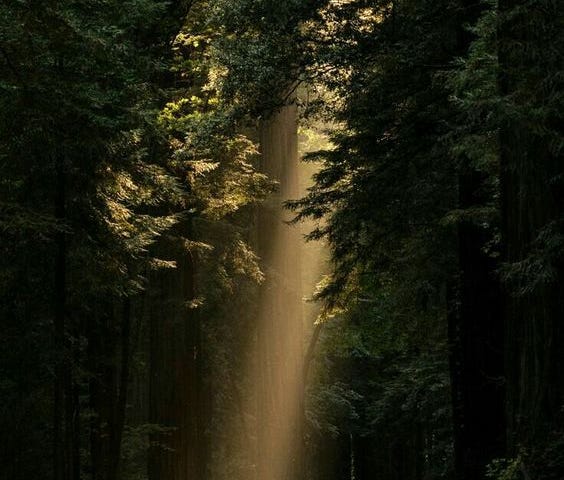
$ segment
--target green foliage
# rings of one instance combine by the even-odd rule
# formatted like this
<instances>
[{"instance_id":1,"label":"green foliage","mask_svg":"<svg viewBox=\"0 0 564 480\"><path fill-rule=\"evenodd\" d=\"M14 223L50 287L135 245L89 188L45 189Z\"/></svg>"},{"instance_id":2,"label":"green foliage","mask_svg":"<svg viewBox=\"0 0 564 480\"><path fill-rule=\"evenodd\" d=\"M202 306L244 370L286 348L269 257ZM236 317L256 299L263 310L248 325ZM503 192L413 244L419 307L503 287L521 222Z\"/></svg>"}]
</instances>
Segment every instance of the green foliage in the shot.
<instances>
[{"instance_id":1,"label":"green foliage","mask_svg":"<svg viewBox=\"0 0 564 480\"><path fill-rule=\"evenodd\" d=\"M186 250L205 252L212 244L220 258L202 256L201 270L214 278L225 277L217 292L198 292L218 302L226 288L237 289L236 279L248 279L252 285L261 279L257 261L234 218L239 210L258 201L272 186L253 166L257 155L253 142L241 135L228 108L222 108L211 83L210 43L217 34L206 21L206 2L196 2L186 17L188 2L82 1L46 3L9 1L0 6L0 178L0 230L2 234L0 270L0 316L3 330L0 381L7 408L16 414L2 415L3 445L17 424L30 425L17 433L13 451L2 452L2 465L12 464L10 478L27 478L26 464L50 476L53 450L45 447L53 442L52 383L58 365L72 358L72 376L83 412L80 441L86 453L92 421L100 413L85 408L89 401L88 382L104 378L92 358L93 345L104 344L102 365L120 374L116 346L124 334L116 317L124 299L137 299L148 287L152 269L174 268L176 262L155 257L162 235L174 233L173 226L197 218L201 225L191 238L181 239ZM61 244L61 233L65 233L65 348L53 342L54 311L58 308L53 274L54 260ZM123 455L134 476L142 475L142 450L151 431L134 425L126 426ZM223 238L213 238L212 229L222 230ZM90 468L91 457L84 455L84 468ZM202 289L211 288L207 278ZM66 207L60 212L60 197Z\"/></svg>"},{"instance_id":2,"label":"green foliage","mask_svg":"<svg viewBox=\"0 0 564 480\"><path fill-rule=\"evenodd\" d=\"M475 37L467 57L458 61L458 69L449 76L448 82L454 93L451 98L462 115L459 125L449 136L454 156L467 158L472 167L486 175L484 189L488 192L489 204L475 216L470 212L471 220L494 227L494 236L499 237L497 226L498 207L500 200L500 164L499 131L511 125L520 125L521 134L528 137L532 145L545 145L554 156L560 155L563 140L562 133L554 125L561 123L562 101L562 83L557 72L561 70L561 56L556 52L561 50L562 36L557 34L558 16L553 2L535 1L525 3L500 13L496 2L486 1L484 5L484 12L475 27L470 30ZM555 219L535 232L526 257L516 262L505 264L501 273L504 280L514 293L521 296L529 294L555 281L555 273L561 261L562 234L561 219ZM553 189L560 188L561 178L559 172L552 172L552 177L547 180ZM529 175L533 176L535 167L530 165ZM508 37L500 41L500 32ZM500 55L504 63L500 70ZM510 92L500 90L510 88ZM523 196L529 194L524 189Z\"/></svg>"},{"instance_id":3,"label":"green foliage","mask_svg":"<svg viewBox=\"0 0 564 480\"><path fill-rule=\"evenodd\" d=\"M335 149L314 154L311 159L324 162L324 167L315 177L316 182L304 199L293 204L293 208L300 211L299 218L324 219L309 238L328 238L335 264L333 280L321 295L330 303L343 304L353 295L358 279L372 272L394 270L402 265L437 256L431 263L439 274L441 262L451 263L443 239L448 237L448 229L441 228L441 220L456 204L455 165L444 160L447 150L441 139L447 131L443 117L448 111L447 90L436 79L435 65L446 65L451 59L445 51L452 43L449 38L452 13L450 2L440 6L423 2L394 10L374 6L370 17L377 19L368 30L364 24L353 21L360 8L337 9L329 15L330 23L319 28L332 29L334 24L343 26L346 48L325 52L328 74L319 78L330 88L339 79L338 95L343 100L334 115L345 123L343 128L334 133L332 139ZM439 31L432 30L441 17L446 27Z\"/></svg>"},{"instance_id":4,"label":"green foliage","mask_svg":"<svg viewBox=\"0 0 564 480\"><path fill-rule=\"evenodd\" d=\"M303 28L309 19L316 18L318 9L327 3L327 0L291 0L283 2L273 2L269 0L222 0L214 3L211 18L216 25L220 25L218 38L213 47L215 69L224 74L218 76L216 83L224 101L234 106L240 114L251 114L258 117L278 107L290 98L299 81L303 79L303 71L308 62Z\"/></svg>"},{"instance_id":5,"label":"green foliage","mask_svg":"<svg viewBox=\"0 0 564 480\"><path fill-rule=\"evenodd\" d=\"M203 319L202 336L206 349L206 387L216 392L209 435L230 445L223 424L243 400L251 405L249 377L239 375L252 361L251 342L259 287L264 277L254 246L254 207L276 186L257 169L256 122L289 100L300 104L305 118L300 132L315 179L304 198L290 203L298 219L315 222L309 239L326 241L331 255L331 270L315 298L323 303L324 330L314 380L308 390L309 447L315 451L325 434L345 445L351 437L389 446L383 450L371 447L378 462L398 446L429 478L450 478L452 451L448 368L447 321L457 265L457 226L473 223L487 234L486 254L498 257L502 238L504 173L518 173L522 198L535 199L540 185L555 193L555 212L535 225L518 256L506 262L499 273L513 294L528 299L561 280L564 223L557 204L561 200L563 136L562 12L552 0L526 0L506 10L493 0L484 1L477 24L461 28L467 21L466 3L451 0L351 1L307 0L218 0L214 1L90 0L56 1L6 0L0 6L0 385L0 444L8 446L0 455L10 480L53 474L50 444L54 443L52 382L62 364L69 365L66 396L82 411L80 437L85 472L92 467L87 447L97 416L91 391L110 369L118 380L119 341L130 339L119 319L125 301L132 302L140 349L147 349L146 311L134 303L149 302L154 270L176 268L175 255L189 254L196 268L194 298L182 298L182 307ZM562 434L556 426L546 442L527 446L527 455L491 463L487 477L510 480L527 472L541 480L556 480L562 468ZM150 439L170 432L132 414L125 426L122 456L126 478L145 479L144 458ZM460 174L470 171L481 175L474 206L459 206ZM222 450L215 462L226 467L213 473L227 478L253 461ZM234 442L258 427L249 412L237 412L246 429ZM149 361L141 351L137 374L145 383ZM504 165L506 155L521 159L519 165ZM520 141L512 143L502 136L509 131ZM55 332L54 325L62 320L64 332ZM329 129L329 139L315 129ZM472 43L466 56L462 43Z\"/></svg>"},{"instance_id":6,"label":"green foliage","mask_svg":"<svg viewBox=\"0 0 564 480\"><path fill-rule=\"evenodd\" d=\"M343 371L327 366L319 366L329 377L320 379L316 387L331 393L331 378L357 383L349 389L362 396L354 411L361 421L342 421L357 434L390 447L373 455L404 455L420 468L418 475L428 475L432 478L450 478L453 469L452 456L451 403L446 320L451 307L449 290L457 270L457 226L465 218L491 229L491 252L495 254L497 210L495 193L497 160L495 127L484 123L488 109L485 105L468 121L469 104L496 92L495 58L484 62L478 75L463 75L462 63L455 60L460 53L458 37L466 13L457 2L407 2L335 2L322 11L310 29L330 39L326 45L312 38L309 45L316 61L309 66L308 74L328 92L326 106L338 123L330 138L334 148L314 152L308 158L323 165L306 197L290 204L300 218L319 222L308 238L327 240L332 256L332 272L318 296L328 312L337 312L332 354L340 351L348 368ZM490 200L470 211L459 209L459 173L468 167L469 160L490 177L483 183ZM382 459L377 470L390 477L416 475L400 462L393 468Z\"/></svg>"},{"instance_id":7,"label":"green foliage","mask_svg":"<svg viewBox=\"0 0 564 480\"><path fill-rule=\"evenodd\" d=\"M510 460L502 459L496 459L488 466L488 470L485 477L498 480L517 480L521 477L522 457L518 457Z\"/></svg>"},{"instance_id":8,"label":"green foliage","mask_svg":"<svg viewBox=\"0 0 564 480\"><path fill-rule=\"evenodd\" d=\"M352 425L359 420L358 405L364 398L346 385L335 379L334 382L322 388L318 387L309 394L309 408L307 412L307 419L311 428L315 430L315 433L323 438L327 434L335 438L339 436L346 436L352 429Z\"/></svg>"},{"instance_id":9,"label":"green foliage","mask_svg":"<svg viewBox=\"0 0 564 480\"><path fill-rule=\"evenodd\" d=\"M124 466L122 469L121 478L129 480L143 480L147 478L146 471L146 460L147 452L150 447L157 447L166 451L168 447L155 441L150 441L149 438L154 438L158 435L165 436L172 434L175 428L154 424L147 423L134 426L126 425L124 429L122 444L122 461Z\"/></svg>"},{"instance_id":10,"label":"green foliage","mask_svg":"<svg viewBox=\"0 0 564 480\"><path fill-rule=\"evenodd\" d=\"M60 363L74 359L70 375L81 388L89 377L84 358L89 337L101 317L109 316L119 299L135 294L143 288L142 268L149 259L148 249L155 239L175 222L174 216L148 212L170 201L170 194L179 190L175 180L154 164L148 153L148 112L152 99L147 96L148 67L155 59L137 43L142 14L161 15L165 3L141 1L125 2L48 2L8 1L0 5L0 73L0 183L2 243L0 295L0 315L3 332L2 364L11 366L1 374L14 388L13 396L7 397L6 408L18 413L4 418L2 445L8 443L16 424L30 426L17 432L16 449L1 460L11 478L27 477L26 464L51 476L53 432L53 381ZM61 308L61 297L53 280L57 251L65 260L64 346L53 339L54 312ZM31 400L26 406L20 401L23 395Z\"/></svg>"},{"instance_id":11,"label":"green foliage","mask_svg":"<svg viewBox=\"0 0 564 480\"><path fill-rule=\"evenodd\" d=\"M398 313L389 288L369 302L360 302L346 314L335 317L326 324L317 359L313 369L317 373L308 394L307 416L310 424L310 441L312 449L321 448L318 442L328 434L336 438L346 438L350 435L370 441L404 445L409 455L422 456L425 469L432 478L450 478L452 446L450 426L450 383L440 328L425 325L421 319L404 312ZM386 463L384 459L390 452L377 447L371 454L375 461ZM421 433L421 443L417 444L414 435L418 429ZM370 290L373 295L378 291Z\"/></svg>"}]
</instances>

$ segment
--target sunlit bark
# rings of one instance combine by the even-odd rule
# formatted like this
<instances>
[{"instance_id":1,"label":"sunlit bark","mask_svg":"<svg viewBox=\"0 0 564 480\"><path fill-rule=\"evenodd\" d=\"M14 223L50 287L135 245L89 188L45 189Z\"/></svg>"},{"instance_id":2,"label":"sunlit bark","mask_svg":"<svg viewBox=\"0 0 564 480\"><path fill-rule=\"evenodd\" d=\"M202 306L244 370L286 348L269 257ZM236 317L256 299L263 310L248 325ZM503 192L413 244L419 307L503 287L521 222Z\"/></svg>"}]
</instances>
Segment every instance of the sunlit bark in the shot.
<instances>
[{"instance_id":1,"label":"sunlit bark","mask_svg":"<svg viewBox=\"0 0 564 480\"><path fill-rule=\"evenodd\" d=\"M279 189L260 210L258 223L259 253L265 265L266 280L261 293L257 332L258 352L257 439L257 462L256 479L282 480L302 478L303 472L303 321L299 248L299 231L283 223L289 216L283 212L282 202L298 196L297 106L293 104L284 107L262 122L260 135L262 171L279 182Z\"/></svg>"}]
</instances>

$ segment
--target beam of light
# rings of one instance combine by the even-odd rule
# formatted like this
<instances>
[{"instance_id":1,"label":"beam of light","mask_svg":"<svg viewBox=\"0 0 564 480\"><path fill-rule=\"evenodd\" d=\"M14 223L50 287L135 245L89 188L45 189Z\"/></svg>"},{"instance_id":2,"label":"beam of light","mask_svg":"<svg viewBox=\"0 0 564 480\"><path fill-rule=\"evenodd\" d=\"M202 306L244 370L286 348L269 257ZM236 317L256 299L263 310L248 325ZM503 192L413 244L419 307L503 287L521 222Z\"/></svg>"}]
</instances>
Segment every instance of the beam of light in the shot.
<instances>
[{"instance_id":1,"label":"beam of light","mask_svg":"<svg viewBox=\"0 0 564 480\"><path fill-rule=\"evenodd\" d=\"M267 199L257 211L255 230L255 243L260 257L265 278L260 290L259 301L252 315L253 328L243 334L249 336L240 345L241 351L231 352L242 360L240 366L229 365L232 369L230 385L222 385L219 389L227 389L229 398L222 401L227 414L216 443L212 445L212 480L302 480L306 478L305 411L305 385L307 370L304 366L304 359L311 359L313 342L309 339L319 337L319 329L312 326L319 310L317 306L305 302L304 297L312 294L321 273L321 255L324 250L320 245L306 244L302 234L312 226L291 226L286 223L293 215L282 207L286 200L300 198L304 193L315 167L300 163L298 152L297 109L294 104L283 108L261 124L260 134L262 171L278 182L279 189ZM311 149L320 148L316 143Z\"/></svg>"},{"instance_id":2,"label":"beam of light","mask_svg":"<svg viewBox=\"0 0 564 480\"><path fill-rule=\"evenodd\" d=\"M264 262L267 279L263 287L257 321L257 357L255 383L256 387L257 447L256 480L298 480L304 476L304 412L303 345L304 338L300 246L301 240L299 230L283 223L290 216L283 210L282 203L286 200L296 198L299 194L297 118L297 109L294 104L283 108L262 124L261 133L262 170L279 182L279 191L262 209L258 217L259 252Z\"/></svg>"}]
</instances>

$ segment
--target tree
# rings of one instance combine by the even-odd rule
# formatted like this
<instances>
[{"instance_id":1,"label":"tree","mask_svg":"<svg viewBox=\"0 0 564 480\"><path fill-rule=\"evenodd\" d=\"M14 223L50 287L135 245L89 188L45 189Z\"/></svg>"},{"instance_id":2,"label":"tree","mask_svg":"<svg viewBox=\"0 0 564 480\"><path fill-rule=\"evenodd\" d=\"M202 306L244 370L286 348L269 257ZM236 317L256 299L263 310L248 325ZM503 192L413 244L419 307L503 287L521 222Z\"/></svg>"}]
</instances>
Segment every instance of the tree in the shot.
<instances>
[{"instance_id":1,"label":"tree","mask_svg":"<svg viewBox=\"0 0 564 480\"><path fill-rule=\"evenodd\" d=\"M549 443L558 444L562 429L561 407L563 402L561 350L564 340L559 323L563 306L558 292L562 276L559 251L562 213L560 202L562 187L559 161L562 130L558 126L562 108L561 84L556 73L562 70L562 58L556 53L562 45L562 36L559 30L563 16L551 2L501 2L499 6L499 86L503 109L500 125L501 194L502 202L505 273L510 297L506 299L507 345L506 354L509 432L512 452L516 456L518 447L532 450L531 468L540 478L556 476L562 471L562 456L549 460L540 452L552 450L544 441L549 434Z\"/></svg>"}]
</instances>

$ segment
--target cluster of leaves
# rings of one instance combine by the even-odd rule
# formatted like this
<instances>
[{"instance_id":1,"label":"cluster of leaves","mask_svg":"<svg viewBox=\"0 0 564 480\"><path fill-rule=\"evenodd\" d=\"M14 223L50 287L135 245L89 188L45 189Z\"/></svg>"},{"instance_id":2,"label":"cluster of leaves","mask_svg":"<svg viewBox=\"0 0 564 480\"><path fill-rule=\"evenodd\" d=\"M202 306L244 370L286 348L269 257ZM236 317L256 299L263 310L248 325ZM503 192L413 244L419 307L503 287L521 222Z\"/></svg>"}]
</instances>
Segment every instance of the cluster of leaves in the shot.
<instances>
[{"instance_id":1,"label":"cluster of leaves","mask_svg":"<svg viewBox=\"0 0 564 480\"><path fill-rule=\"evenodd\" d=\"M3 444L13 443L13 448L2 453L3 465L11 465L10 478L25 478L38 469L48 475L52 467L51 451L44 446L54 442L52 381L63 358L73 359L72 379L79 389L81 406L88 404L88 383L98 375L89 356L99 338L108 345L116 345L116 335L123 335L114 317L122 301L136 298L149 287L151 270L176 267L173 261L159 259L154 244L175 225L189 221L198 225L183 242L184 248L202 252L202 289L217 288L207 295L219 304L220 291L237 290L238 278L256 284L262 277L244 231L235 219L240 209L257 201L272 187L267 178L255 171L256 147L238 131L231 110L220 103L212 83L211 43L219 31L206 17L207 2L101 1L38 2L13 0L0 5L0 175L0 231L2 235L0 270L0 315L3 329L0 390L7 403L1 419L3 434L12 436L15 425L22 425L13 442L4 437ZM134 456L152 430L144 425L127 427L124 456ZM65 312L64 352L54 336L53 322L61 301ZM54 272L55 259L64 256L64 299L57 291ZM83 432L87 432L94 412L83 407ZM102 362L117 370L119 357L111 352ZM203 255L215 247L216 257ZM82 432L84 445L89 437Z\"/></svg>"},{"instance_id":2,"label":"cluster of leaves","mask_svg":"<svg viewBox=\"0 0 564 480\"><path fill-rule=\"evenodd\" d=\"M510 460L502 459L497 459L492 462L488 467L486 477L499 480L516 480L521 476L520 468L522 464L522 460L519 456L518 458Z\"/></svg>"},{"instance_id":3,"label":"cluster of leaves","mask_svg":"<svg viewBox=\"0 0 564 480\"><path fill-rule=\"evenodd\" d=\"M454 1L330 2L315 21L304 26L321 35L321 42L312 36L308 45L314 57L307 74L328 94L325 105L342 127L332 134L334 149L321 151L309 156L323 165L306 197L289 205L298 212L298 219L317 219L318 225L309 238L327 240L332 254L333 273L318 295L328 309L353 321L366 318L365 308L359 313L354 305L378 300L391 282L394 310L375 308L379 315L390 315L395 328L381 331L396 338L402 355L395 357L397 368L390 381L382 372L375 374L384 385L373 410L380 421L399 418L398 405L414 407L412 376L423 382L429 367L436 375L436 384L448 389L445 335L445 324L457 274L457 225L472 225L484 233L486 255L499 257L502 231L519 239L508 255L499 276L512 293L536 303L548 287L561 281L562 228L561 211L553 202L560 202L562 187L561 167L557 161L562 151L562 55L561 15L552 1L484 2L480 5ZM470 172L478 180L472 191L473 205L460 205L460 180ZM425 336L409 336L410 326L421 332L438 332L439 351L426 350ZM519 459L491 471L500 478L512 478L522 464ZM546 456L530 469L537 475L549 475L558 470ZM437 398L437 411L448 412L448 394ZM516 206L500 208L512 188ZM538 190L550 188L547 202L541 205ZM503 209L515 207L519 220ZM448 441L442 451L446 456L452 447ZM432 357L439 360L420 367ZM390 422L390 431L399 427ZM425 419L434 417L427 410Z\"/></svg>"},{"instance_id":4,"label":"cluster of leaves","mask_svg":"<svg viewBox=\"0 0 564 480\"><path fill-rule=\"evenodd\" d=\"M562 81L558 72L562 70L561 57L557 52L562 48L562 35L558 33L558 15L554 2L530 1L500 11L496 2L488 1L483 2L484 11L479 20L469 31L475 38L466 57L456 62L457 69L449 75L448 83L453 93L451 99L461 115L458 126L449 134L453 155L467 159L474 169L485 174L484 188L490 200L479 209L470 210L460 213L476 223L484 224L492 230L495 241L499 242L500 169L508 167L500 164L501 149L499 143L500 131L519 128L519 134L530 142L532 149L541 144L555 158L561 155L564 138L558 126L562 120ZM523 258L506 263L501 272L504 281L517 296L528 295L556 281L558 267L561 263L562 239L562 219L556 218L535 230ZM555 192L561 187L561 179L557 167L547 164L548 174L546 180ZM535 179L534 166L521 165L510 166L512 172L519 168L532 169L525 174ZM523 189L522 196L531 195L530 191ZM513 148L505 144L503 148Z\"/></svg>"},{"instance_id":5,"label":"cluster of leaves","mask_svg":"<svg viewBox=\"0 0 564 480\"><path fill-rule=\"evenodd\" d=\"M334 364L347 363L349 369L319 365L322 373L312 394L314 399L332 398L333 384L347 383L343 391L357 394L346 420L341 419L340 428L380 445L389 445L381 452L375 445L373 455L394 458L394 450L403 448L412 465L418 464L431 478L450 478L453 454L447 336L448 290L456 275L456 226L466 212L457 213L460 160L454 153L453 131L461 125L459 108L454 105L450 80L459 49L458 34L466 13L457 2L406 1L402 2L330 2L318 19L305 27L335 41L316 41L312 34L308 46L315 59L307 73L320 89L331 92L326 106L338 125L330 138L334 147L311 154L308 159L322 164L306 197L290 204L300 219L313 219L319 222L308 238L326 240L332 255L332 274L317 295L325 306L327 316L337 313L326 328L325 344L333 357L342 352ZM395 478L383 461L382 473ZM349 394L342 393L342 401L348 404ZM344 350L341 343L351 341Z\"/></svg>"},{"instance_id":6,"label":"cluster of leaves","mask_svg":"<svg viewBox=\"0 0 564 480\"><path fill-rule=\"evenodd\" d=\"M80 326L92 321L112 300L138 292L144 280L139 275L143 262L148 260L147 250L156 237L175 221L171 215L148 215L148 210L169 201L179 190L175 180L161 168L148 160L143 114L147 104L145 82L149 56L136 48L135 37L143 16L159 16L165 9L165 2L49 2L42 6L34 2L14 1L2 3L0 103L2 238L1 317L7 336L3 337L3 375L19 395L27 391L34 404L22 410L17 401L7 407L27 418L37 418L40 425L30 425L31 432L17 437L30 446L14 454L14 475L25 475L26 467L50 472L49 450L43 448L53 429L49 424L53 372L63 352L54 344L51 324L57 305L53 271L55 257L65 255L67 338L79 351L85 343L79 337ZM2 429L8 436L11 423L29 424L28 420L2 416L10 425ZM29 360L36 367L21 368L21 362ZM14 342L19 348L9 348L5 342ZM20 457L31 450L33 459ZM28 336L35 340L26 346Z\"/></svg>"},{"instance_id":7,"label":"cluster of leaves","mask_svg":"<svg viewBox=\"0 0 564 480\"><path fill-rule=\"evenodd\" d=\"M364 287L363 292L374 296L361 298L326 323L320 343L320 350L313 371L317 373L308 395L308 417L310 424L310 443L313 451L322 448L323 442L319 440L329 434L337 438L347 438L351 435L371 445L369 462L383 475L394 475L390 468L400 468L401 461L392 454L392 448L396 448L414 461L420 454L426 472L434 478L448 478L452 473L452 455L450 389L444 327L440 311L432 308L425 310L422 306L410 311L409 306L415 300L398 291L399 284L391 278L378 286ZM358 458L356 462L367 462L366 458ZM388 444L389 449L380 447Z\"/></svg>"},{"instance_id":8,"label":"cluster of leaves","mask_svg":"<svg viewBox=\"0 0 564 480\"><path fill-rule=\"evenodd\" d=\"M448 108L448 96L443 84L436 81L436 68L449 61L448 52L452 31L447 28L436 32L431 20L439 15L447 23L456 14L449 3L431 6L423 2L406 2L387 14L372 12L373 28L367 31L361 27L348 33L353 38L348 45L348 51L339 52L333 63L341 78L339 94L343 106L335 113L344 126L342 130L334 133L332 141L336 148L314 154L309 158L324 161L324 167L315 177L315 184L303 200L291 205L299 211L299 218L311 218L324 220L309 238L327 238L331 247L335 266L333 279L321 294L329 304L346 303L362 276L374 272L401 269L401 264L425 263L424 268L435 268L437 273L450 261L441 236L445 235L441 222L455 204L456 188L452 187L455 168L444 161L446 147L440 140L446 131L444 118ZM350 6L344 13L359 13ZM346 71L342 66L344 55L348 64ZM329 85L335 81L332 73L328 79ZM345 24L353 20L342 19Z\"/></svg>"}]
</instances>

